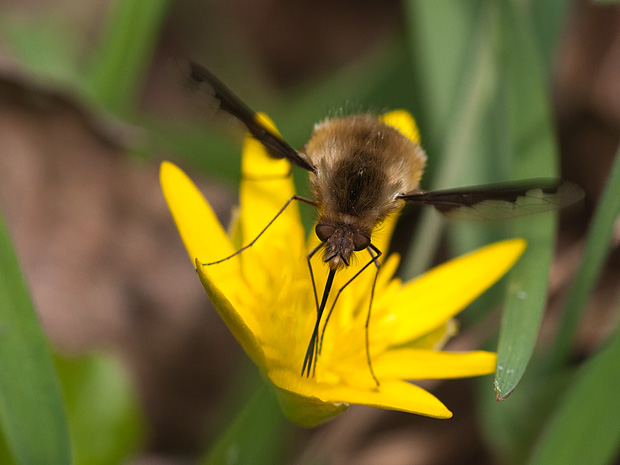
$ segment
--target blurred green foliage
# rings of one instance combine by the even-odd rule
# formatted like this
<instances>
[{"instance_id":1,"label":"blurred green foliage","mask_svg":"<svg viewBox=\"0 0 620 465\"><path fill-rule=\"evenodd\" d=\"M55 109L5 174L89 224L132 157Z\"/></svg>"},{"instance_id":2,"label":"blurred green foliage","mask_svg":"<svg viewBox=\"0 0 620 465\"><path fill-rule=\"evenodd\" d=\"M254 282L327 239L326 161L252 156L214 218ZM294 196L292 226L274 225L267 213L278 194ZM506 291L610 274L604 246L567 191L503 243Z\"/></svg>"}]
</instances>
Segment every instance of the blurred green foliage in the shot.
<instances>
[{"instance_id":1,"label":"blurred green foliage","mask_svg":"<svg viewBox=\"0 0 620 465\"><path fill-rule=\"evenodd\" d=\"M18 464L42 464L56 463L60 465L71 463L69 435L58 377L54 369L50 349L33 306L12 247L12 243L2 217L0 218L0 427L11 455Z\"/></svg>"},{"instance_id":2,"label":"blurred green foliage","mask_svg":"<svg viewBox=\"0 0 620 465\"><path fill-rule=\"evenodd\" d=\"M139 409L135 392L127 372L118 360L110 354L99 353L76 357L56 357L56 367L62 386L63 398L68 420L72 446L74 465L103 465L121 463L139 452L145 437L145 424Z\"/></svg>"}]
</instances>

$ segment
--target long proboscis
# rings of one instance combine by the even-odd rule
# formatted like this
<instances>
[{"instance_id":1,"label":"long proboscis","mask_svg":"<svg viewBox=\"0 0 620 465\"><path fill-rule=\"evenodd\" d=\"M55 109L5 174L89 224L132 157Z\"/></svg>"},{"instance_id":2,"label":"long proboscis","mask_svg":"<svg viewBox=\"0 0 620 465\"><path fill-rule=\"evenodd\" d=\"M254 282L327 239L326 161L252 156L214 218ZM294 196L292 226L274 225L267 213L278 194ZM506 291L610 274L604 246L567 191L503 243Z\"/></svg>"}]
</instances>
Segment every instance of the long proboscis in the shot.
<instances>
[{"instance_id":1,"label":"long proboscis","mask_svg":"<svg viewBox=\"0 0 620 465\"><path fill-rule=\"evenodd\" d=\"M325 285L320 305L317 310L317 317L314 329L307 350L303 365L301 375L309 377L314 375L318 356L318 347L319 331L322 315L326 307L335 276L336 270L334 269L330 269Z\"/></svg>"}]
</instances>

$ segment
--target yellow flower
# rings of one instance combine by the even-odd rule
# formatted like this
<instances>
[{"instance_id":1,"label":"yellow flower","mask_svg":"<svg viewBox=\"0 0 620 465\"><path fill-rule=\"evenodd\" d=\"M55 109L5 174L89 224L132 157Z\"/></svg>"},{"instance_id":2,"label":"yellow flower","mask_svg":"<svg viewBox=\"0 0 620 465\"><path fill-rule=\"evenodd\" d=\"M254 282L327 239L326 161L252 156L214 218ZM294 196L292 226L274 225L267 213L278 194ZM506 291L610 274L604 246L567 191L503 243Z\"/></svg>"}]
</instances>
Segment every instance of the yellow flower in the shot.
<instances>
[{"instance_id":1,"label":"yellow flower","mask_svg":"<svg viewBox=\"0 0 620 465\"><path fill-rule=\"evenodd\" d=\"M178 229L210 300L244 350L274 387L283 411L288 418L302 426L314 426L342 412L352 403L414 413L439 418L449 418L452 414L436 397L409 381L477 376L495 371L496 357L494 353L479 351L457 353L439 350L454 331L453 317L502 276L516 261L524 249L524 240L516 239L495 243L446 263L405 284L394 276L399 259L395 253L383 260L377 281L369 329L369 353L379 386L373 378L367 360L365 327L374 267L368 268L342 292L326 329L315 373L309 377L301 375L303 361L316 319L316 305L305 255L319 243L313 232L307 239L299 217L298 205L293 203L280 215L254 245L232 258L211 266L202 265L227 257L257 236L286 202L295 194L288 161L271 159L257 140L247 138L243 150L239 213L229 233L224 230L210 207L193 183L178 167L169 162L162 162L160 183ZM407 112L392 112L382 118L417 142L417 128ZM373 232L373 244L383 251L387 250L395 219L394 215ZM338 290L371 256L363 251L358 253L358 261L337 274L332 289ZM328 269L318 256L312 261L320 300Z\"/></svg>"}]
</instances>

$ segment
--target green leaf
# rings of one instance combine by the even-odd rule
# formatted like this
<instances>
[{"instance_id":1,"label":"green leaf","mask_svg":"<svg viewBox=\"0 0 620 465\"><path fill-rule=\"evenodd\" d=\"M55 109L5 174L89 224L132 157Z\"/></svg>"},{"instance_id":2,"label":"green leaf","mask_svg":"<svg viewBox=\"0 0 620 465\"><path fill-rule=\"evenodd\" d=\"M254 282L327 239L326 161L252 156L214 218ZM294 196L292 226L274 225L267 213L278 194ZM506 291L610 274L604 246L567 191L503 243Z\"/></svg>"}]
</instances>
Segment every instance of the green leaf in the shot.
<instances>
[{"instance_id":1,"label":"green leaf","mask_svg":"<svg viewBox=\"0 0 620 465\"><path fill-rule=\"evenodd\" d=\"M430 3L413 1L410 5L415 6L417 14L426 13L421 16L435 22L418 31L416 38L424 44L414 44L415 48L429 49L427 53L418 52L419 55L428 55L423 63L418 60L417 69L436 69L436 73L453 72L460 66L456 63L444 69L440 64L450 60L445 57L431 46L433 40L445 35L454 48L458 42L458 50L467 56L468 67L459 76L459 86L454 78L442 84L442 80L435 82L429 77L428 88L427 106L446 108L437 115L430 118L431 133L443 133L442 142L430 143L430 147L442 147L433 154L425 144L429 157L436 166L432 184L432 189L453 187L463 183L463 172L471 162L473 144L493 92L496 78L493 67L492 54L496 32L496 9L490 5L471 18L470 29L478 33L472 37L459 26L459 16L452 12L445 17L432 9L426 10ZM406 278L418 275L431 265L444 224L442 218L429 207L422 212L402 274ZM458 9L462 2L441 1L437 11L445 11L451 5ZM446 93L452 96L456 88L460 91L449 103L443 98ZM461 61L464 57L455 55L454 60ZM428 36L420 37L427 30ZM447 120L440 122L440 116ZM455 36L460 31L461 37Z\"/></svg>"},{"instance_id":2,"label":"green leaf","mask_svg":"<svg viewBox=\"0 0 620 465\"><path fill-rule=\"evenodd\" d=\"M79 57L83 55L86 41L78 34L78 30L68 17L57 12L53 13L20 15L5 8L0 14L0 40L23 65L37 76L38 82L45 83L46 88L56 86L69 89L80 88L80 80L78 76L78 65Z\"/></svg>"},{"instance_id":3,"label":"green leaf","mask_svg":"<svg viewBox=\"0 0 620 465\"><path fill-rule=\"evenodd\" d=\"M502 54L505 98L509 124L506 136L511 143L514 162L513 173L515 179L543 177L553 177L557 175L556 149L547 85L536 47L530 19L515 0L502 0L501 7ZM506 398L514 389L523 375L534 348L547 297L548 279L552 256L556 223L556 217L550 213L517 221L514 230L515 236L526 238L529 247L509 275L498 352L498 365L496 375L496 387L498 400Z\"/></svg>"},{"instance_id":4,"label":"green leaf","mask_svg":"<svg viewBox=\"0 0 620 465\"><path fill-rule=\"evenodd\" d=\"M554 60L557 54L557 49L571 9L575 6L574 2L567 0L556 0L552 1L546 1L530 2L531 16L533 23L533 28L537 38L536 42L539 46L540 54L543 60L544 70L547 74L547 78L551 78L551 75L554 68Z\"/></svg>"},{"instance_id":5,"label":"green leaf","mask_svg":"<svg viewBox=\"0 0 620 465\"><path fill-rule=\"evenodd\" d=\"M280 411L278 403L271 388L261 381L255 393L226 429L222 432L207 454L201 461L201 465L233 465L240 464L269 465L282 462L284 447L287 443L287 434L284 427L286 423ZM290 427L286 429L290 431Z\"/></svg>"},{"instance_id":6,"label":"green leaf","mask_svg":"<svg viewBox=\"0 0 620 465\"><path fill-rule=\"evenodd\" d=\"M86 84L87 90L92 98L106 109L122 116L126 116L133 110L136 103L137 90L145 68L151 56L160 27L170 2L166 0L125 0L111 4L111 8L98 49L93 56Z\"/></svg>"},{"instance_id":7,"label":"green leaf","mask_svg":"<svg viewBox=\"0 0 620 465\"><path fill-rule=\"evenodd\" d=\"M583 464L600 465L614 463L620 448L620 402L618 395L620 380L620 332L617 328L608 345L582 367L573 383L569 388L543 434L529 464L534 465L579 465Z\"/></svg>"},{"instance_id":8,"label":"green leaf","mask_svg":"<svg viewBox=\"0 0 620 465\"><path fill-rule=\"evenodd\" d=\"M72 441L75 465L105 465L124 462L138 451L144 432L144 422L141 418L136 395L126 372L118 361L110 355L98 354L76 358L56 357L56 364L62 385Z\"/></svg>"},{"instance_id":9,"label":"green leaf","mask_svg":"<svg viewBox=\"0 0 620 465\"><path fill-rule=\"evenodd\" d=\"M34 309L2 218L0 218L0 424L8 446L19 465L71 464L69 436L58 378L55 371L48 343Z\"/></svg>"},{"instance_id":10,"label":"green leaf","mask_svg":"<svg viewBox=\"0 0 620 465\"><path fill-rule=\"evenodd\" d=\"M417 117L425 122L422 133L423 144L434 151L443 145L441 142L452 128L451 122L459 104L463 99L464 91L467 87L463 78L466 73L473 75L476 71L470 72L471 64L470 60L479 46L480 26L485 30L488 24L482 23L481 18L486 15L481 10L479 1L437 0L430 2L422 0L410 0L404 4L408 28L414 75L420 87L419 92L422 105L420 113Z\"/></svg>"},{"instance_id":11,"label":"green leaf","mask_svg":"<svg viewBox=\"0 0 620 465\"><path fill-rule=\"evenodd\" d=\"M613 238L614 229L620 210L620 149L619 147L613 167L597 208L589 230L582 261L567 298L564 310L553 349L552 364L555 368L559 368L568 360L576 334L582 313L603 266Z\"/></svg>"},{"instance_id":12,"label":"green leaf","mask_svg":"<svg viewBox=\"0 0 620 465\"><path fill-rule=\"evenodd\" d=\"M498 352L498 358L496 376L496 388L498 400L502 400L509 396L520 380L528 364L534 348L546 302L549 269L553 254L552 241L555 228L555 218L545 213L544 217L536 218L535 224L530 220L519 220L514 229L516 237L526 238L528 245L526 251L511 271L507 283L507 293L504 305Z\"/></svg>"},{"instance_id":13,"label":"green leaf","mask_svg":"<svg viewBox=\"0 0 620 465\"><path fill-rule=\"evenodd\" d=\"M513 393L508 401L498 403L489 393L490 389L485 378L481 378L475 382L479 387L477 394L478 405L481 409L480 422L480 427L487 444L493 455L497 457L497 462L506 465L523 465L530 456L533 445L540 438L545 422L555 409L558 399L573 379L569 373L550 373L541 366L540 360L537 356L532 361L520 383L519 388Z\"/></svg>"}]
</instances>

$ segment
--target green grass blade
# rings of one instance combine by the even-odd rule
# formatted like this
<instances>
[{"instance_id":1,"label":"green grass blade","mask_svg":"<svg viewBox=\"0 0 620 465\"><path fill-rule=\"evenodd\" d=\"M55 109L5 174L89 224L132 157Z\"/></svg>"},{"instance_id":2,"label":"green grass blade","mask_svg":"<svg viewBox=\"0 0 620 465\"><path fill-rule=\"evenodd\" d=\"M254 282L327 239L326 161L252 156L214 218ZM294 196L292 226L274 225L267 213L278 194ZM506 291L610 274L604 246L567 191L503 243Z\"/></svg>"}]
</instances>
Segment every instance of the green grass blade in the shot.
<instances>
[{"instance_id":1,"label":"green grass blade","mask_svg":"<svg viewBox=\"0 0 620 465\"><path fill-rule=\"evenodd\" d=\"M82 47L85 42L78 33L77 29L66 16L60 16L53 14L31 14L25 15L11 14L11 8L4 8L0 13L0 41L7 50L25 67L25 71L32 72L40 82L45 82L46 86L56 86L68 89L78 88L81 84L78 75L77 68L78 57L83 55L84 51Z\"/></svg>"},{"instance_id":2,"label":"green grass blade","mask_svg":"<svg viewBox=\"0 0 620 465\"><path fill-rule=\"evenodd\" d=\"M17 464L40 465L55 464L62 465L71 463L69 436L58 378L53 363L48 343L32 304L6 229L0 217L0 425Z\"/></svg>"},{"instance_id":3,"label":"green grass blade","mask_svg":"<svg viewBox=\"0 0 620 465\"><path fill-rule=\"evenodd\" d=\"M282 462L282 458L287 440L284 428L285 422L274 394L270 387L261 382L255 393L232 422L223 432L200 463L202 465L241 465L245 464L262 465L269 465Z\"/></svg>"},{"instance_id":4,"label":"green grass blade","mask_svg":"<svg viewBox=\"0 0 620 465\"><path fill-rule=\"evenodd\" d=\"M463 84L463 76L471 66L468 59L476 52L471 50L476 47L480 28L487 25L480 22L480 14L479 1L465 2L458 0L436 0L432 2L421 0L410 0L404 3L413 65L413 82L418 84L421 104L420 112L416 115L420 120L423 144L433 152L443 146L443 141L451 128L451 122L458 103L462 101L463 91L467 86Z\"/></svg>"},{"instance_id":5,"label":"green grass blade","mask_svg":"<svg viewBox=\"0 0 620 465\"><path fill-rule=\"evenodd\" d=\"M137 90L145 68L153 50L159 29L169 4L169 0L125 0L114 2L97 51L93 54L93 60L90 65L86 87L91 97L106 109L122 116L127 116L135 107Z\"/></svg>"},{"instance_id":6,"label":"green grass blade","mask_svg":"<svg viewBox=\"0 0 620 465\"><path fill-rule=\"evenodd\" d=\"M429 154L439 158L438 164L432 184L432 188L454 187L464 182L461 178L464 167L468 162L476 133L479 128L495 84L495 74L493 68L493 38L496 34L494 17L495 9L491 7L480 12L472 26L478 33L470 42L467 51L471 58L465 77L461 77L463 84L461 93L455 108L450 108L453 113L445 125L451 129L446 131L440 154ZM429 208L422 212L407 260L403 265L402 275L406 278L418 275L430 266L444 225L442 218L434 211Z\"/></svg>"},{"instance_id":7,"label":"green grass blade","mask_svg":"<svg viewBox=\"0 0 620 465\"><path fill-rule=\"evenodd\" d=\"M613 167L597 208L589 230L582 261L566 301L564 312L554 344L552 355L552 365L558 369L569 357L578 327L581 315L603 266L613 238L614 226L620 213L620 150L619 148Z\"/></svg>"},{"instance_id":8,"label":"green grass blade","mask_svg":"<svg viewBox=\"0 0 620 465\"><path fill-rule=\"evenodd\" d=\"M556 220L550 214L542 218L537 218L533 227L531 220L521 220L515 225L514 232L516 237L525 237L528 243L527 249L510 273L507 284L507 294L505 298L498 350L498 357L495 386L498 400L503 400L514 390L524 373L533 352L546 302L549 269L553 254L553 242Z\"/></svg>"},{"instance_id":9,"label":"green grass blade","mask_svg":"<svg viewBox=\"0 0 620 465\"><path fill-rule=\"evenodd\" d=\"M556 409L559 399L574 378L567 373L549 373L540 368L539 357L534 357L525 375L521 381L519 387L507 401L498 403L489 393L489 387L485 378L481 378L476 381L479 388L477 392L478 405L481 409L479 418L481 430L486 443L492 453L502 465L524 465L530 457L534 445L541 437L544 424Z\"/></svg>"},{"instance_id":10,"label":"green grass blade","mask_svg":"<svg viewBox=\"0 0 620 465\"><path fill-rule=\"evenodd\" d=\"M608 345L582 367L560 404L558 409L546 429L529 463L531 465L602 465L614 463L620 448L620 404L618 389L620 382L620 332L617 328Z\"/></svg>"},{"instance_id":11,"label":"green grass blade","mask_svg":"<svg viewBox=\"0 0 620 465\"><path fill-rule=\"evenodd\" d=\"M557 55L557 49L569 16L571 8L575 6L573 1L568 0L557 0L546 2L530 2L531 15L539 47L540 53L548 78L550 78L554 67L554 60Z\"/></svg>"},{"instance_id":12,"label":"green grass blade","mask_svg":"<svg viewBox=\"0 0 620 465\"><path fill-rule=\"evenodd\" d=\"M515 0L503 0L501 10L502 47L504 87L509 120L508 136L513 143L514 179L544 177L554 177L557 173L556 146L545 74L541 66L530 19ZM556 225L556 216L546 214L516 222L514 232L516 236L524 237L528 242L528 248L511 272L509 278L498 351L498 365L496 375L497 396L500 400L510 395L522 377L533 351L542 317L546 304L549 271L551 263Z\"/></svg>"},{"instance_id":13,"label":"green grass blade","mask_svg":"<svg viewBox=\"0 0 620 465\"><path fill-rule=\"evenodd\" d=\"M78 358L55 357L64 396L72 442L75 465L103 465L125 463L129 458L137 453L144 435L144 424L137 401L137 396L131 383L127 372L118 360L107 354L86 355Z\"/></svg>"}]
</instances>

